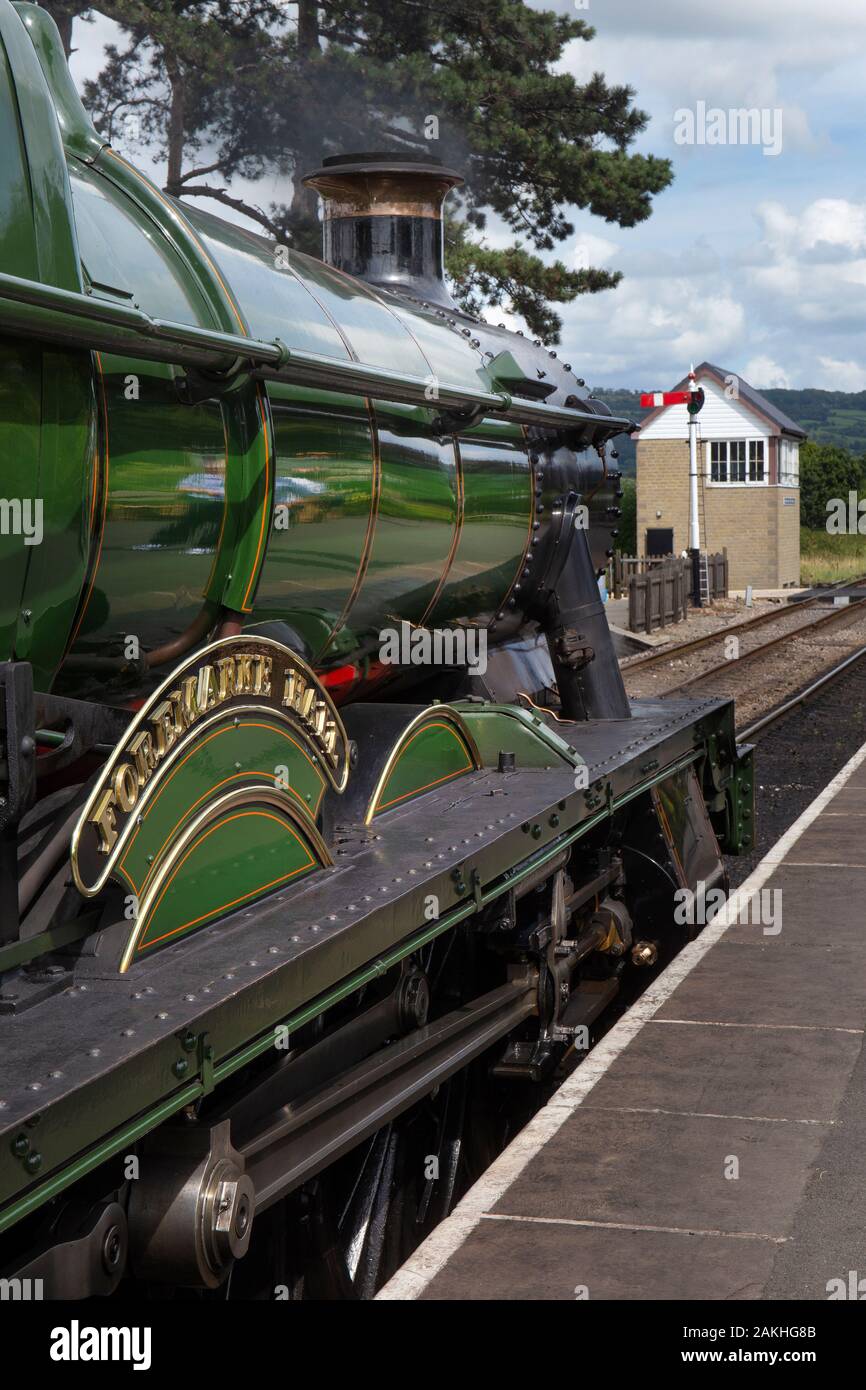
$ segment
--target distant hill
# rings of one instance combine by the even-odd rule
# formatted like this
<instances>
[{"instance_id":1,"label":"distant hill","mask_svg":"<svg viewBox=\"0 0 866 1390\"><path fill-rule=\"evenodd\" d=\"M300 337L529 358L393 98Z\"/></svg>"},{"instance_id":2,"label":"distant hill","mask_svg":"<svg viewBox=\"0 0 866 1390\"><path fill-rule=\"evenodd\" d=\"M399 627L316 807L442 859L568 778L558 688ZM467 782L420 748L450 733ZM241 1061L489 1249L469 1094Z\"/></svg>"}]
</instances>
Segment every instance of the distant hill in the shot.
<instances>
[{"instance_id":1,"label":"distant hill","mask_svg":"<svg viewBox=\"0 0 866 1390\"><path fill-rule=\"evenodd\" d=\"M866 453L866 391L851 393L810 388L800 390L774 389L761 392L770 400L804 428L814 442L833 444L847 449L858 456Z\"/></svg>"},{"instance_id":2,"label":"distant hill","mask_svg":"<svg viewBox=\"0 0 866 1390\"><path fill-rule=\"evenodd\" d=\"M768 388L761 393L805 429L813 441L835 444L857 455L866 455L866 391L852 393L808 388L797 390ZM640 392L621 389L595 388L593 393L608 404L613 414L625 416L639 423L648 412L639 405ZM620 462L625 476L633 476L635 472L635 445L629 436L622 436L614 443L620 454Z\"/></svg>"},{"instance_id":3,"label":"distant hill","mask_svg":"<svg viewBox=\"0 0 866 1390\"><path fill-rule=\"evenodd\" d=\"M614 415L624 417L639 423L649 412L640 407L640 392L621 389L611 389L593 388L592 394L606 403ZM627 435L621 435L614 440L614 446L620 453L619 463L625 476L635 476L636 468L635 442Z\"/></svg>"}]
</instances>

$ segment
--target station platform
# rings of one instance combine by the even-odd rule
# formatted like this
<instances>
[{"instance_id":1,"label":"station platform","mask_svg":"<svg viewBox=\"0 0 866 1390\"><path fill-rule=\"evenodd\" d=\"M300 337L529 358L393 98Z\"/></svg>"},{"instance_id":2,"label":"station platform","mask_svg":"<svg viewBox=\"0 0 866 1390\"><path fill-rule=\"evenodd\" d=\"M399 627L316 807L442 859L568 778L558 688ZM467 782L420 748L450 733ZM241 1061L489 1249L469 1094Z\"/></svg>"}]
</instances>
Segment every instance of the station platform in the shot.
<instances>
[{"instance_id":1,"label":"station platform","mask_svg":"<svg viewBox=\"0 0 866 1390\"><path fill-rule=\"evenodd\" d=\"M722 910L604 1037L436 1231L377 1295L382 1300L725 1300L866 1298L866 750L865 744L784 835Z\"/></svg>"}]
</instances>

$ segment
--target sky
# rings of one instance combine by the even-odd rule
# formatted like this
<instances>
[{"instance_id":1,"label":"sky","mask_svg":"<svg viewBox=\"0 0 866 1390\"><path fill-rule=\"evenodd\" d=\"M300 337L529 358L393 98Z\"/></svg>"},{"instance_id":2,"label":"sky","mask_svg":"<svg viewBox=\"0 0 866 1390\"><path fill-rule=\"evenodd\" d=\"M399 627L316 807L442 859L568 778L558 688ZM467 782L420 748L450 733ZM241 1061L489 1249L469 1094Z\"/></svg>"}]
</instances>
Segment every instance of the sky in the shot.
<instances>
[{"instance_id":1,"label":"sky","mask_svg":"<svg viewBox=\"0 0 866 1390\"><path fill-rule=\"evenodd\" d=\"M633 149L672 159L675 182L654 200L653 215L630 230L573 208L574 235L558 246L557 256L571 266L599 265L624 272L620 286L561 307L563 354L591 385L651 390L672 386L694 362L710 359L757 386L817 387L846 391L866 390L866 141L866 0L719 0L711 6L676 0L530 0L533 6L569 14L594 26L596 37L567 47L560 65L580 82L599 70L610 84L629 84L650 121ZM76 23L72 72L78 82L99 72L104 44L116 37L116 28L100 16L93 24ZM254 200L263 206L286 197L285 183L276 178L257 184ZM509 238L491 222L487 239L494 245ZM759 113L747 123L729 115L737 110Z\"/></svg>"}]
</instances>

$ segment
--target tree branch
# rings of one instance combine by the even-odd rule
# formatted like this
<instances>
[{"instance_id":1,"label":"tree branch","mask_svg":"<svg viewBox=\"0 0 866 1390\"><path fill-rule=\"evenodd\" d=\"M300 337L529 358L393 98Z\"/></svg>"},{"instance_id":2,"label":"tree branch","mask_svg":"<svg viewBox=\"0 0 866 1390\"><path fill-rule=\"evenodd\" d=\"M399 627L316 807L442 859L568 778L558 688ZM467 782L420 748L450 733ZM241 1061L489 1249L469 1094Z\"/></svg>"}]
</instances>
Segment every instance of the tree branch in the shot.
<instances>
[{"instance_id":1,"label":"tree branch","mask_svg":"<svg viewBox=\"0 0 866 1390\"><path fill-rule=\"evenodd\" d=\"M203 166L199 166L179 175L177 179L177 184L183 184L194 178L204 176L221 168L222 160L217 160L210 164Z\"/></svg>"},{"instance_id":2,"label":"tree branch","mask_svg":"<svg viewBox=\"0 0 866 1390\"><path fill-rule=\"evenodd\" d=\"M260 209L248 204L241 199L232 197L225 189L216 188L206 185L199 186L184 186L181 193L185 197L206 197L211 198L242 213L258 223L269 231L275 238L279 239L281 232L277 225ZM165 192L171 192L166 186Z\"/></svg>"}]
</instances>

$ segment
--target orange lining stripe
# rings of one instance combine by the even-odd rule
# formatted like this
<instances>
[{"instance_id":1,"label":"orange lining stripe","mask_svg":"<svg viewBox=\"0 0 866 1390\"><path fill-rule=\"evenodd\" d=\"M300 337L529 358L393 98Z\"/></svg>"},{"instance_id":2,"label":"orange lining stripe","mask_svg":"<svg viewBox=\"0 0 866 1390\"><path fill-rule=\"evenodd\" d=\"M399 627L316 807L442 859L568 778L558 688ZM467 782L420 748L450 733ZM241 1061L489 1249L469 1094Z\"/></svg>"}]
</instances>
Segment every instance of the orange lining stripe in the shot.
<instances>
[{"instance_id":1,"label":"orange lining stripe","mask_svg":"<svg viewBox=\"0 0 866 1390\"><path fill-rule=\"evenodd\" d=\"M372 470L370 511L360 559L354 582L341 614L316 659L321 662L335 637L346 622L359 593L368 569L380 504L382 480L382 468L378 430L373 409L369 398L364 397L371 433L371 452Z\"/></svg>"},{"instance_id":2,"label":"orange lining stripe","mask_svg":"<svg viewBox=\"0 0 866 1390\"><path fill-rule=\"evenodd\" d=\"M154 795L148 811L153 809L175 775L182 769L186 762L215 738L234 731L236 727L265 729L276 733L292 744L308 762L311 768L316 772L316 767L304 748L288 733L278 725L259 721L240 721L239 724L216 729L194 745L184 757L172 768ZM184 815L189 815L200 803L229 781L248 776L261 776L268 779L274 774L251 770L235 774L214 785L189 807ZM120 861L119 867L123 867L141 826L137 825ZM308 815L310 810L290 786L286 790L294 796ZM173 828L163 845L162 849L186 817L182 817ZM323 783L318 801L325 790Z\"/></svg>"},{"instance_id":3,"label":"orange lining stripe","mask_svg":"<svg viewBox=\"0 0 866 1390\"><path fill-rule=\"evenodd\" d=\"M274 774L252 769L248 772L235 773L216 784L200 797L189 807L187 815L191 814L204 801L212 794L235 780L240 781L247 777L256 776L268 779ZM142 883L140 893L143 894L158 868L165 848L170 842L178 829L186 818L186 814L174 825L166 837ZM305 813L309 814L309 808L291 787L284 788L298 803ZM117 867L129 877L121 864Z\"/></svg>"},{"instance_id":4,"label":"orange lining stripe","mask_svg":"<svg viewBox=\"0 0 866 1390\"><path fill-rule=\"evenodd\" d=\"M89 516L89 533L88 542L93 535L95 515L99 488L100 468L100 457L98 433L98 421L97 423L97 436L95 442L93 472ZM99 359L99 354L95 353L97 360Z\"/></svg>"},{"instance_id":5,"label":"orange lining stripe","mask_svg":"<svg viewBox=\"0 0 866 1390\"><path fill-rule=\"evenodd\" d=\"M383 811L409 797L420 793L462 774L469 770L476 770L473 760L470 756L467 765L430 782L402 794L385 803L378 802L373 814ZM392 777L408 749L417 737L431 729L441 728L454 738L463 752L467 753L466 745L450 725L437 721L424 725L413 733L399 753L391 772Z\"/></svg>"},{"instance_id":6,"label":"orange lining stripe","mask_svg":"<svg viewBox=\"0 0 866 1390\"><path fill-rule=\"evenodd\" d=\"M224 440L224 470L223 479L224 501L220 528L210 572L205 587L203 596L206 597L213 580L222 545L224 532L228 511L228 500L229 450L228 435L224 412L221 405L220 409L222 429Z\"/></svg>"},{"instance_id":7,"label":"orange lining stripe","mask_svg":"<svg viewBox=\"0 0 866 1390\"><path fill-rule=\"evenodd\" d=\"M123 866L122 864L118 864L117 869L123 876L136 895L139 896L139 890L128 872Z\"/></svg>"},{"instance_id":8,"label":"orange lining stripe","mask_svg":"<svg viewBox=\"0 0 866 1390\"><path fill-rule=\"evenodd\" d=\"M431 600L417 626L424 627L435 609L443 591L455 559L462 532L465 515L465 485L461 452L458 438L455 434L453 438L453 445L455 460L456 501L454 528L450 548L441 576Z\"/></svg>"},{"instance_id":9,"label":"orange lining stripe","mask_svg":"<svg viewBox=\"0 0 866 1390\"><path fill-rule=\"evenodd\" d=\"M668 842L683 883L688 883L683 867L674 835L666 812L657 787L653 787L652 792L652 797L656 805L657 812L661 819L668 838Z\"/></svg>"},{"instance_id":10,"label":"orange lining stripe","mask_svg":"<svg viewBox=\"0 0 866 1390\"><path fill-rule=\"evenodd\" d=\"M173 880L193 850L199 847L210 834L234 820L251 816L258 816L276 821L282 827L288 830L295 840L310 852L308 846L287 822L269 812L248 810L230 816L211 827L188 848L164 885L151 912L151 917L154 916ZM305 870L316 865L318 861L311 854L308 862L290 873L257 888L229 902L220 905L203 914L140 946L139 951L144 950L212 916L216 913L224 911L280 883L288 880Z\"/></svg>"},{"instance_id":11,"label":"orange lining stripe","mask_svg":"<svg viewBox=\"0 0 866 1390\"><path fill-rule=\"evenodd\" d=\"M412 796L419 795L423 792L463 774L466 770L475 770L471 762L464 768L458 769L428 783L413 789L385 803L377 805L374 815L387 809Z\"/></svg>"},{"instance_id":12,"label":"orange lining stripe","mask_svg":"<svg viewBox=\"0 0 866 1390\"><path fill-rule=\"evenodd\" d=\"M259 558L261 554L270 494L270 468L271 456L269 432L269 428L262 399L262 388L257 386L256 393L257 404L261 420L265 452L265 486L261 509L261 522L259 540L250 578L242 603L243 611L252 611L248 607L248 603L250 592L258 576L259 566Z\"/></svg>"},{"instance_id":13,"label":"orange lining stripe","mask_svg":"<svg viewBox=\"0 0 866 1390\"><path fill-rule=\"evenodd\" d=\"M97 550L86 594L64 655L68 654L75 642L91 599L100 562L104 539L108 505L110 461L109 430L105 382L101 354L95 350L93 356L97 364L98 392L102 407L104 442L104 461L103 502ZM97 440L97 464L95 469L94 494L92 501L92 510L95 503L96 477L99 471L98 464L99 449Z\"/></svg>"}]
</instances>

